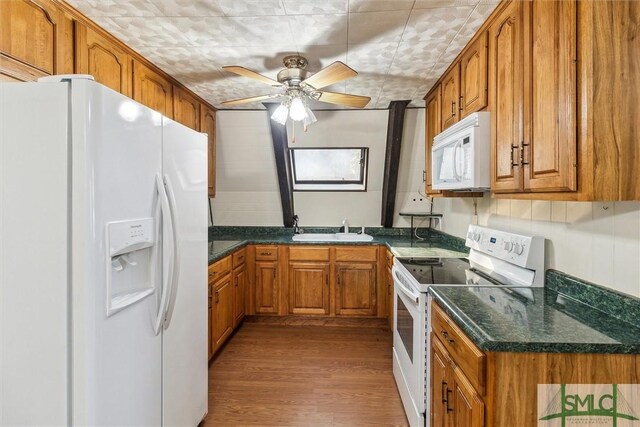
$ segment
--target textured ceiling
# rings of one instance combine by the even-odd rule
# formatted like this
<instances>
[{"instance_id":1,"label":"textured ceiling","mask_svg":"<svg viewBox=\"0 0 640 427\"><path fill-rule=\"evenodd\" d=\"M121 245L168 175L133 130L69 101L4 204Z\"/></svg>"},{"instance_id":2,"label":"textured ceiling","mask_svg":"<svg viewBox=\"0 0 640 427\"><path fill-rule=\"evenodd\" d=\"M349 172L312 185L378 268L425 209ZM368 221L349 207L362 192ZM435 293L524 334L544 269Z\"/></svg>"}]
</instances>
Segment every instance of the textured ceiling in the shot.
<instances>
[{"instance_id":1,"label":"textured ceiling","mask_svg":"<svg viewBox=\"0 0 640 427\"><path fill-rule=\"evenodd\" d=\"M313 73L335 61L342 61L360 73L356 78L325 88L330 91L349 93L372 97L367 108L387 108L390 101L411 99L414 106L423 106L422 98L461 50L497 4L499 0L66 0L158 66L217 107L221 108L220 101L271 93L275 90L266 85L220 70L224 65L241 65L274 78L283 66L281 60L287 54L301 54L309 60L308 70ZM261 103L252 103L234 108L263 108ZM341 108L323 103L322 108Z\"/></svg>"}]
</instances>

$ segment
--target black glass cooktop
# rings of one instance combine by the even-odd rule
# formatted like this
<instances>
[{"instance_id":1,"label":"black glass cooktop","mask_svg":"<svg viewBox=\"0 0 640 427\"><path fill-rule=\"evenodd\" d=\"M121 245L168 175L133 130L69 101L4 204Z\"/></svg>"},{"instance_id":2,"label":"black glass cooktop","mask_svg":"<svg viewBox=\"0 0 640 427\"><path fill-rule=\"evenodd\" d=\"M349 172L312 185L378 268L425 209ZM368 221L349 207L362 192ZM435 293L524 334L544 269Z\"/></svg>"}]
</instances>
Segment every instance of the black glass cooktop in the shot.
<instances>
[{"instance_id":1,"label":"black glass cooktop","mask_svg":"<svg viewBox=\"0 0 640 427\"><path fill-rule=\"evenodd\" d=\"M468 260L463 258L406 258L398 260L404 267L420 284L433 285L458 285L467 283L467 272L470 268Z\"/></svg>"}]
</instances>

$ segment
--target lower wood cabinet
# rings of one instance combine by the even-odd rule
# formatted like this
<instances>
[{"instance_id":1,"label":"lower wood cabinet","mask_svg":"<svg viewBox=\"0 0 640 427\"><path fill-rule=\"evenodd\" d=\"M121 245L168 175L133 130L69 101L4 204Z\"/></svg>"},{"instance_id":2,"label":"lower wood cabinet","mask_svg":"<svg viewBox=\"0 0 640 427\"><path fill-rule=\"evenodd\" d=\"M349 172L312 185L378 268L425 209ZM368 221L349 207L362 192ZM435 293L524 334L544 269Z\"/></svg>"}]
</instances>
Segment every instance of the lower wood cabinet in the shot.
<instances>
[{"instance_id":1,"label":"lower wood cabinet","mask_svg":"<svg viewBox=\"0 0 640 427\"><path fill-rule=\"evenodd\" d=\"M248 292L248 284L245 260L245 249L243 248L215 262L208 267L208 290L209 294L208 313L208 324L209 336L208 354L210 359L232 334L242 321L246 313L246 300Z\"/></svg>"},{"instance_id":2,"label":"lower wood cabinet","mask_svg":"<svg viewBox=\"0 0 640 427\"><path fill-rule=\"evenodd\" d=\"M279 309L278 261L255 261L255 310L256 314L279 314Z\"/></svg>"},{"instance_id":3,"label":"lower wood cabinet","mask_svg":"<svg viewBox=\"0 0 640 427\"><path fill-rule=\"evenodd\" d=\"M372 316L376 315L376 266L372 263L337 263L336 268L336 315L343 315Z\"/></svg>"},{"instance_id":4,"label":"lower wood cabinet","mask_svg":"<svg viewBox=\"0 0 640 427\"><path fill-rule=\"evenodd\" d=\"M431 366L432 382L431 407L431 426L436 427L454 426L459 427L482 427L484 423L484 404L479 394L475 390L468 379L462 371L455 363L449 353L442 344L436 335L432 334Z\"/></svg>"},{"instance_id":5,"label":"lower wood cabinet","mask_svg":"<svg viewBox=\"0 0 640 427\"><path fill-rule=\"evenodd\" d=\"M330 289L329 284L330 268L330 264L326 262L321 262L313 263L309 262L305 263L298 262L289 264L289 313L294 314L329 315L330 309Z\"/></svg>"},{"instance_id":6,"label":"lower wood cabinet","mask_svg":"<svg viewBox=\"0 0 640 427\"><path fill-rule=\"evenodd\" d=\"M244 264L234 269L233 275L233 283L234 287L233 294L233 305L234 309L233 313L234 317L234 327L238 326L241 322L245 315L246 311L247 279L246 269Z\"/></svg>"},{"instance_id":7,"label":"lower wood cabinet","mask_svg":"<svg viewBox=\"0 0 640 427\"><path fill-rule=\"evenodd\" d=\"M233 302L234 292L234 288L232 284L232 276L228 274L214 285L213 306L213 322L212 329L213 353L218 350L233 331L234 325L234 306Z\"/></svg>"}]
</instances>

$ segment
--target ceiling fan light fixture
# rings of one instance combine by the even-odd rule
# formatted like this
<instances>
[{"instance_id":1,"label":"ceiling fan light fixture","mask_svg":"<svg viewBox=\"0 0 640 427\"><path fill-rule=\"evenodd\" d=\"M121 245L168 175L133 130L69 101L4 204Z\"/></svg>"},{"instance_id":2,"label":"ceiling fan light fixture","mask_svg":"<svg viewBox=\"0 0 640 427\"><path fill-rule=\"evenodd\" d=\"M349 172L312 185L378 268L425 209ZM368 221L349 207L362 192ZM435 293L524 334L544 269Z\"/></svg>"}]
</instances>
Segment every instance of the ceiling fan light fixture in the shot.
<instances>
[{"instance_id":1,"label":"ceiling fan light fixture","mask_svg":"<svg viewBox=\"0 0 640 427\"><path fill-rule=\"evenodd\" d=\"M286 125L285 124L289 115L289 109L285 103L283 103L279 105L271 116L271 119L278 123L282 125Z\"/></svg>"},{"instance_id":2,"label":"ceiling fan light fixture","mask_svg":"<svg viewBox=\"0 0 640 427\"><path fill-rule=\"evenodd\" d=\"M317 119L315 115L311 109L307 106L305 106L306 117L303 119L303 123L305 127L317 122Z\"/></svg>"},{"instance_id":3,"label":"ceiling fan light fixture","mask_svg":"<svg viewBox=\"0 0 640 427\"><path fill-rule=\"evenodd\" d=\"M289 114L292 120L296 121L300 121L304 120L307 116L306 107L301 97L297 96L292 99L291 104L289 111Z\"/></svg>"}]
</instances>

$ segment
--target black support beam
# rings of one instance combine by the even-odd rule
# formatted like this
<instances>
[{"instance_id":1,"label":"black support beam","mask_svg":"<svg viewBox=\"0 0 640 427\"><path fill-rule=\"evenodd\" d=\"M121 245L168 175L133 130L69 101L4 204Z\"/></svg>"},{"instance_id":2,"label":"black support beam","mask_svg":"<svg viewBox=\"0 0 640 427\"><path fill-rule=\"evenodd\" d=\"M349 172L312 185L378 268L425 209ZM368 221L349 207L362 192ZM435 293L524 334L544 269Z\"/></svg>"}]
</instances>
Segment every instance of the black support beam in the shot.
<instances>
[{"instance_id":1,"label":"black support beam","mask_svg":"<svg viewBox=\"0 0 640 427\"><path fill-rule=\"evenodd\" d=\"M393 223L398 175L400 160L401 144L402 140L405 110L410 101L408 100L392 101L389 105L389 110L386 147L383 182L381 224L384 227L392 227Z\"/></svg>"},{"instance_id":2,"label":"black support beam","mask_svg":"<svg viewBox=\"0 0 640 427\"><path fill-rule=\"evenodd\" d=\"M271 132L277 171L283 218L283 225L286 227L293 227L294 206L292 180L289 166L288 141L287 130L286 125L281 125L270 119L271 116L279 104L275 103L262 103L267 109Z\"/></svg>"}]
</instances>

